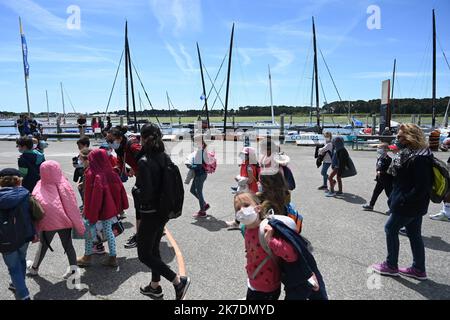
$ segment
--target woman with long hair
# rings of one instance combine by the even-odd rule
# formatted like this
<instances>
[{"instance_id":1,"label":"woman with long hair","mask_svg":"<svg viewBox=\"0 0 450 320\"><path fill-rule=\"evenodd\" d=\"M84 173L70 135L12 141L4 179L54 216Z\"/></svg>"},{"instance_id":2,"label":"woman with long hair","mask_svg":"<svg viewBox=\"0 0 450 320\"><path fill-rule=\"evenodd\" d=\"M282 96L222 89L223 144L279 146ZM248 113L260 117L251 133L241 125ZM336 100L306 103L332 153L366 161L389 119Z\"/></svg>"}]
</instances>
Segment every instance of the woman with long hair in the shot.
<instances>
[{"instance_id":1,"label":"woman with long hair","mask_svg":"<svg viewBox=\"0 0 450 320\"><path fill-rule=\"evenodd\" d=\"M161 276L173 283L175 290L177 300L183 299L190 284L190 278L178 275L166 264L161 259L159 248L164 229L169 219L167 215L160 207L160 202L163 179L163 170L171 161L170 157L166 154L161 132L159 128L152 124L146 124L141 130L141 138L143 155L138 162L139 172L133 192L134 196L139 202L141 214L141 222L138 229L137 244L138 254L139 260L151 269L152 273L151 282L146 286L140 289L141 293L154 299L158 299L163 297L163 293L160 284Z\"/></svg>"},{"instance_id":2,"label":"woman with long hair","mask_svg":"<svg viewBox=\"0 0 450 320\"><path fill-rule=\"evenodd\" d=\"M388 203L390 210L390 216L385 226L387 249L387 257L385 261L372 266L373 270L381 275L392 276L402 275L420 280L427 280L424 245L421 233L423 216L427 213L429 204L433 178L432 167L433 156L426 141L425 136L421 128L414 124L402 124L399 129L397 137L400 150L395 156L388 171L393 177L393 189L389 197ZM400 246L398 232L402 227L406 227L407 235L410 241L413 258L413 263L411 267L403 268L398 268L398 259Z\"/></svg>"}]
</instances>

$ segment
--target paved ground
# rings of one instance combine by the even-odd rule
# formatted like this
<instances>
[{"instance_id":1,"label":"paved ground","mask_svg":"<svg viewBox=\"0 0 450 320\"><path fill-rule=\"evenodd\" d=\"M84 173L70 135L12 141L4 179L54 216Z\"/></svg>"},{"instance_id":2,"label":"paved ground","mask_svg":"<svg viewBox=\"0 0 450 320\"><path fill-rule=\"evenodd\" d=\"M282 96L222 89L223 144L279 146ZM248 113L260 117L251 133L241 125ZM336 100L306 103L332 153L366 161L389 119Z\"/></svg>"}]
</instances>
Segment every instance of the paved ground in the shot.
<instances>
[{"instance_id":1,"label":"paved ground","mask_svg":"<svg viewBox=\"0 0 450 320\"><path fill-rule=\"evenodd\" d=\"M326 282L330 299L450 299L450 223L438 222L425 218L423 229L426 252L429 281L423 282L402 278L395 279L381 278L380 282L367 272L368 266L385 258L386 253L383 227L387 217L381 213L387 210L385 194L381 195L376 207L377 212L363 212L360 207L370 196L374 186L374 174L375 152L364 151L350 152L359 173L356 177L344 180L344 198L325 198L322 192L316 190L321 181L320 173L316 168L312 148L305 147L285 146L283 150L290 155L297 186L292 198L305 218L304 233L312 242L315 248L315 255ZM245 297L246 289L245 259L243 238L239 232L227 231L225 222L233 217L232 196L229 187L233 185L233 178L238 172L237 164L219 165L217 172L209 177L205 185L205 197L211 205L210 216L206 219L196 221L190 215L198 209L198 204L186 188L185 210L183 216L169 223L168 227L183 256L187 274L192 278L192 284L186 299L240 299ZM89 290L68 290L62 277L67 265L67 260L57 238L54 243L55 252L49 252L40 269L40 277L27 279L27 283L34 299L149 299L139 294L139 287L150 280L149 270L138 261L136 249L126 250L123 245L134 230L133 210L128 210L127 231L117 239L120 268L115 270L97 265L83 271L81 282L89 286ZM46 157L60 162L70 180L72 172L71 159L76 153L75 142L52 142L46 152ZM17 153L13 142L0 142L0 168L17 165ZM172 245L165 236L161 245L162 255L174 270L178 270L178 261ZM0 263L0 299L14 299L13 295L6 289L9 279L4 263ZM408 239L401 236L400 265L409 265L412 259ZM166 299L174 299L173 287L163 279L162 284ZM83 240L74 240L78 255L83 254ZM31 245L28 254L29 260L34 257L36 245ZM431 204L429 213L434 213L441 209L439 205ZM168 147L176 153L179 147L171 142ZM130 195L133 179L125 185ZM446 160L448 154L439 152L438 157ZM235 151L231 150L227 154L230 160ZM217 148L218 158L222 155L221 148ZM183 176L186 172L184 166L180 166Z\"/></svg>"}]
</instances>

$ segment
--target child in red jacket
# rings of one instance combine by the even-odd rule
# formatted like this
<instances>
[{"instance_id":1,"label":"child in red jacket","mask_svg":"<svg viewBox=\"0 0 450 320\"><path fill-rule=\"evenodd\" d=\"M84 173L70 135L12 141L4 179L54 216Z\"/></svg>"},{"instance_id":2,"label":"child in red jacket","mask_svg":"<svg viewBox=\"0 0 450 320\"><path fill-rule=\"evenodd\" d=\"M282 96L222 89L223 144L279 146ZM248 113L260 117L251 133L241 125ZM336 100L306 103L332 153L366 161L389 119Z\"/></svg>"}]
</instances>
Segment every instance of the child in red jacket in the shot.
<instances>
[{"instance_id":1,"label":"child in red jacket","mask_svg":"<svg viewBox=\"0 0 450 320\"><path fill-rule=\"evenodd\" d=\"M89 224L88 229L91 231L85 242L85 255L77 260L78 265L85 267L91 265L91 260L93 240L95 233L95 225L98 221L102 221L103 229L107 239L109 250L109 258L101 264L108 266L117 267L116 250L115 238L112 229L113 220L123 211L129 208L127 195L119 176L114 172L105 150L98 149L91 151L88 157L89 166L85 173L84 215Z\"/></svg>"},{"instance_id":2,"label":"child in red jacket","mask_svg":"<svg viewBox=\"0 0 450 320\"><path fill-rule=\"evenodd\" d=\"M278 300L281 290L281 275L278 263L267 254L260 243L259 236L259 227L261 222L264 218L261 208L255 195L250 193L242 193L236 195L234 201L234 205L236 213L236 219L245 226L245 231L244 235L247 263L246 267L248 278L248 283L247 300ZM265 227L265 240L274 255L278 259L283 259L289 262L296 261L298 257L296 252L292 245L281 238L273 237L274 230L269 226Z\"/></svg>"}]
</instances>

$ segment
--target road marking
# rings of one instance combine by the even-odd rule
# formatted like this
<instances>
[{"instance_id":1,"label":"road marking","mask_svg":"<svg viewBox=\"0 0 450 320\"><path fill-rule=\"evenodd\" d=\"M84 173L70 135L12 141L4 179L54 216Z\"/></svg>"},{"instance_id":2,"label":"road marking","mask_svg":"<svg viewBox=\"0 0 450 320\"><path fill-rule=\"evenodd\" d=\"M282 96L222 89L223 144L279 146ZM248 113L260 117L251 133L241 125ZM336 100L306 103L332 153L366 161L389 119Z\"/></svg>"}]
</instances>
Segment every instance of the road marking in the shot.
<instances>
[{"instance_id":1,"label":"road marking","mask_svg":"<svg viewBox=\"0 0 450 320\"><path fill-rule=\"evenodd\" d=\"M178 268L178 273L181 277L186 275L186 271L184 259L181 251L176 241L167 227L165 227L165 230L166 236L170 244L173 248L175 252ZM130 195L126 195L129 199L134 201L133 199Z\"/></svg>"}]
</instances>

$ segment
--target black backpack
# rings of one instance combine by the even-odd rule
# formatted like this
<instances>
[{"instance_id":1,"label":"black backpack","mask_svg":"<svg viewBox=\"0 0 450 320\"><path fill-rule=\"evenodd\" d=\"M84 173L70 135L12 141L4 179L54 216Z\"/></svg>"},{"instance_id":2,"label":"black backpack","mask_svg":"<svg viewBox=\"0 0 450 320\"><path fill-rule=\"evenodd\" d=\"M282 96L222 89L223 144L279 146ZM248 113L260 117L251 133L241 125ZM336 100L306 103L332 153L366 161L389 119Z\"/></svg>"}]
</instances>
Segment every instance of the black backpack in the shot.
<instances>
[{"instance_id":1,"label":"black backpack","mask_svg":"<svg viewBox=\"0 0 450 320\"><path fill-rule=\"evenodd\" d=\"M26 242L25 239L26 227L25 222L22 211L22 204L21 204L15 208L8 210L0 210L0 253L7 253L15 251L21 247Z\"/></svg>"},{"instance_id":2,"label":"black backpack","mask_svg":"<svg viewBox=\"0 0 450 320\"><path fill-rule=\"evenodd\" d=\"M159 204L159 210L164 214L170 219L174 219L179 217L182 213L183 206L184 200L184 186L183 182L178 166L175 165L168 156L166 156L165 163L162 168L162 177L161 194Z\"/></svg>"}]
</instances>

